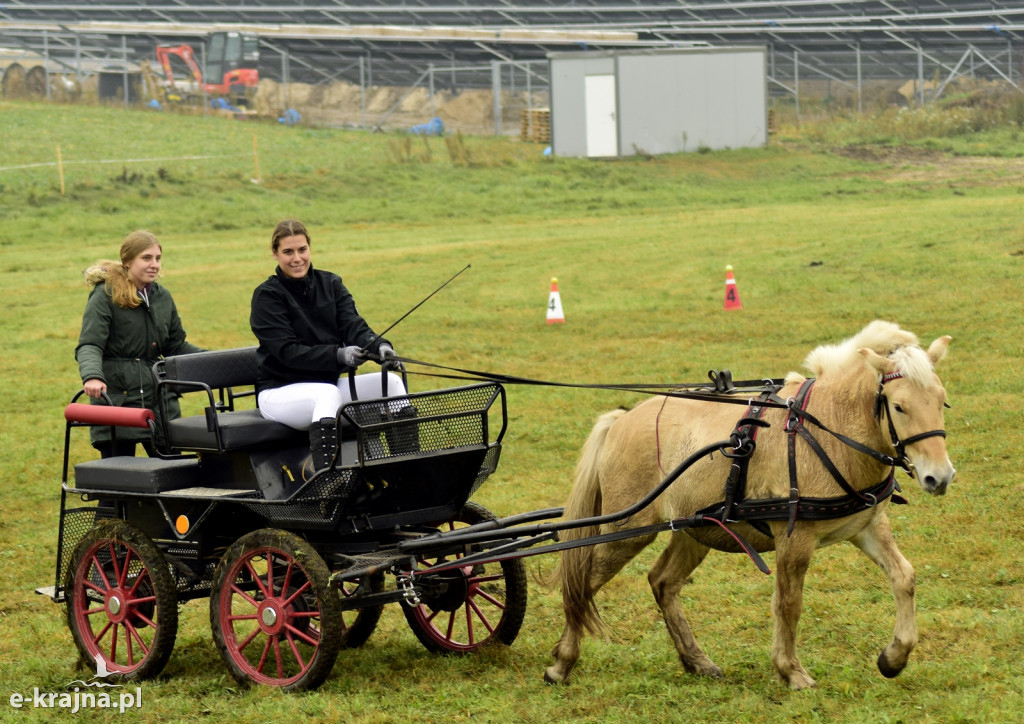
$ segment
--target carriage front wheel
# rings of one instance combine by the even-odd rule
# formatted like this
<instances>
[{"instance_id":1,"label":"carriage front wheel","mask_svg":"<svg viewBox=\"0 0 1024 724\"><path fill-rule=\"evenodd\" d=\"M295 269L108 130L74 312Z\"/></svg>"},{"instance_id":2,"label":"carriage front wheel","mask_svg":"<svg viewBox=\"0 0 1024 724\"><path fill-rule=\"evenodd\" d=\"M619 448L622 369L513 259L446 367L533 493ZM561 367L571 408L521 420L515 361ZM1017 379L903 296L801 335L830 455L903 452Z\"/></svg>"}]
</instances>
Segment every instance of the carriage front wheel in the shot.
<instances>
[{"instance_id":1,"label":"carriage front wheel","mask_svg":"<svg viewBox=\"0 0 1024 724\"><path fill-rule=\"evenodd\" d=\"M330 573L325 562L310 544L292 533L273 529L261 529L243 536L227 550L215 570L210 599L210 618L214 641L234 678L244 685L253 682L292 691L312 689L320 685L329 674L344 640L345 627L338 592L329 586Z\"/></svg>"},{"instance_id":2,"label":"carriage front wheel","mask_svg":"<svg viewBox=\"0 0 1024 724\"><path fill-rule=\"evenodd\" d=\"M73 552L64 583L68 624L83 660L101 676L101 667L126 679L145 679L159 674L167 663L175 642L178 619L176 588L167 563L162 553L141 530L121 520L105 520L86 532Z\"/></svg>"},{"instance_id":3,"label":"carriage front wheel","mask_svg":"<svg viewBox=\"0 0 1024 724\"><path fill-rule=\"evenodd\" d=\"M433 567L449 563L463 556L457 554L454 559L421 557L418 561L419 581L422 592L419 604L413 607L402 605L405 616L415 635L427 649L437 653L469 653L489 644L500 643L510 646L517 636L524 620L527 603L527 584L525 568L521 560L507 560L494 563L469 565L440 571L434 574L423 573ZM489 510L469 501L455 517L441 526L443 531L497 519Z\"/></svg>"}]
</instances>

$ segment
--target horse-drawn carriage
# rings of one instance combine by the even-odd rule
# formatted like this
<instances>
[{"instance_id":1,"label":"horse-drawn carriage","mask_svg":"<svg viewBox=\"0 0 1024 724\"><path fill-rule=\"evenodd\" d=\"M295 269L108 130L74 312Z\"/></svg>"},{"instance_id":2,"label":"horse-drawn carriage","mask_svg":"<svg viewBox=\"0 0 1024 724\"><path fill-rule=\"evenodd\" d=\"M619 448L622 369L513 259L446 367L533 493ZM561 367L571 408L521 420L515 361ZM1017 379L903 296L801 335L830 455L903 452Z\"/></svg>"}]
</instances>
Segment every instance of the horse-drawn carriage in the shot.
<instances>
[{"instance_id":1,"label":"horse-drawn carriage","mask_svg":"<svg viewBox=\"0 0 1024 724\"><path fill-rule=\"evenodd\" d=\"M407 556L392 568L400 583L385 591L383 571L331 584L331 573L366 566L389 556L400 542L441 529L482 522L494 516L468 499L496 468L506 425L504 389L492 383L350 403L339 411L340 444L334 469L312 474L307 434L263 417L257 409L239 409L257 377L255 347L184 355L160 361L154 370L160 391L206 396L204 413L167 421L160 433L166 457L117 457L79 462L69 478L72 429L95 424L155 427L151 410L72 403L67 406L60 529L54 599L66 601L68 623L85 661L103 658L106 670L143 678L161 671L175 642L178 601L210 596L213 638L236 678L295 689L314 687L323 681L341 648L361 645L372 633L385 603L402 600L410 626L428 648L440 651L471 651L492 640L511 643L518 633L526 607L526 580L520 560L455 569L427 576L431 563L457 558L458 552ZM71 507L76 497L104 504Z\"/></svg>"},{"instance_id":2,"label":"horse-drawn carriage","mask_svg":"<svg viewBox=\"0 0 1024 724\"><path fill-rule=\"evenodd\" d=\"M365 643L387 603L400 602L412 631L429 650L467 653L492 643L512 644L524 620L528 592L522 557L557 551L567 626L545 677L550 683L568 682L584 631L599 628L593 596L625 563L663 531L672 531L669 545L648 578L685 669L718 677L722 672L697 645L679 606L681 580L713 549L745 552L767 572L757 551L777 551L775 670L793 688L814 685L796 657L794 640L804 571L815 547L849 539L885 570L892 583L898 611L896 633L877 663L887 677L901 672L916 641L913 619L913 570L894 545L884 510L898 490L893 471L902 465L931 493L942 494L954 474L941 439L944 390L931 368L946 351L948 336L923 351L914 336L887 323L875 323L842 345L820 348L807 360L819 377L735 383L724 373L707 383L663 391L630 411L602 416L585 446L568 506L498 518L470 498L497 467L507 423L504 387L493 380L427 392L354 400L338 410L338 453L331 469L311 471L307 436L242 406L257 376L254 347L168 357L154 367L160 392L203 397L204 413L167 421L158 432L152 411L77 403L67 405L59 535L54 586L44 591L67 606L67 622L83 659L125 677L144 678L161 672L175 643L178 602L209 596L212 636L234 678L298 691L322 684L341 649ZM88 460L71 466L72 430L95 425L147 427L162 440L161 457Z\"/></svg>"}]
</instances>

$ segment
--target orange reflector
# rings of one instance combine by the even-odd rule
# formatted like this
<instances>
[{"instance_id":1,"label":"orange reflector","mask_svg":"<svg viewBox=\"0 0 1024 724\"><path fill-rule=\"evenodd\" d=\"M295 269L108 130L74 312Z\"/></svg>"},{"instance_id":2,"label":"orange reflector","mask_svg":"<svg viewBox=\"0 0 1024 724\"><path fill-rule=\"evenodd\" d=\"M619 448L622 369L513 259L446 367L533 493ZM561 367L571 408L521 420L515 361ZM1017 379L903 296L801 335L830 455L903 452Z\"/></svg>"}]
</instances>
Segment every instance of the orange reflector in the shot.
<instances>
[{"instance_id":1,"label":"orange reflector","mask_svg":"<svg viewBox=\"0 0 1024 724\"><path fill-rule=\"evenodd\" d=\"M190 526L190 522L188 518L184 515L179 515L176 521L175 525L176 529L179 534L184 534L188 531Z\"/></svg>"}]
</instances>

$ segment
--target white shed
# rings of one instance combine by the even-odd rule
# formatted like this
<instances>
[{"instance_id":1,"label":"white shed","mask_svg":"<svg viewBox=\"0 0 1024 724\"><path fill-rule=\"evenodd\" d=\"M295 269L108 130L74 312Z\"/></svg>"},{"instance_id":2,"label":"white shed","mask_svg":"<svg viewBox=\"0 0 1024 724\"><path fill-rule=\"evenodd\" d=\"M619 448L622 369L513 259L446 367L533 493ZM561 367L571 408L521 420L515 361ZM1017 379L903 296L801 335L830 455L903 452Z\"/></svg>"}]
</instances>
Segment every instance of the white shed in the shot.
<instances>
[{"instance_id":1,"label":"white shed","mask_svg":"<svg viewBox=\"0 0 1024 724\"><path fill-rule=\"evenodd\" d=\"M761 146L768 140L766 50L762 47L694 48L550 53L552 149L555 155L573 157L608 157Z\"/></svg>"}]
</instances>

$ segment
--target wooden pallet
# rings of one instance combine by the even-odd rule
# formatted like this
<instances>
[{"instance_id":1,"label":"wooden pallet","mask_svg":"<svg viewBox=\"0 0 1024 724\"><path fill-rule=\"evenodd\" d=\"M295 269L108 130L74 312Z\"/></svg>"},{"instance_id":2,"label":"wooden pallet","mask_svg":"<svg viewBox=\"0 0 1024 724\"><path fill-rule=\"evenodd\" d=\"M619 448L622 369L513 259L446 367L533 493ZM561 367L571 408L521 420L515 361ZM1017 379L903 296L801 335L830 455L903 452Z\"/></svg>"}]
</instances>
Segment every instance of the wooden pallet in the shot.
<instances>
[{"instance_id":1,"label":"wooden pallet","mask_svg":"<svg viewBox=\"0 0 1024 724\"><path fill-rule=\"evenodd\" d=\"M521 113L521 140L544 143L551 143L550 109L546 108L525 109Z\"/></svg>"}]
</instances>

